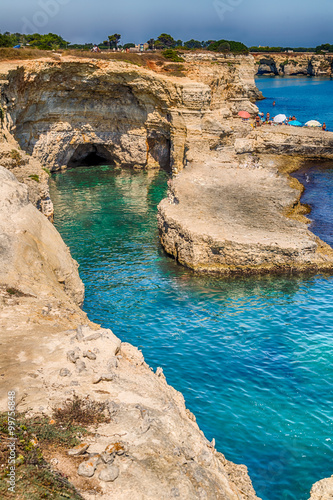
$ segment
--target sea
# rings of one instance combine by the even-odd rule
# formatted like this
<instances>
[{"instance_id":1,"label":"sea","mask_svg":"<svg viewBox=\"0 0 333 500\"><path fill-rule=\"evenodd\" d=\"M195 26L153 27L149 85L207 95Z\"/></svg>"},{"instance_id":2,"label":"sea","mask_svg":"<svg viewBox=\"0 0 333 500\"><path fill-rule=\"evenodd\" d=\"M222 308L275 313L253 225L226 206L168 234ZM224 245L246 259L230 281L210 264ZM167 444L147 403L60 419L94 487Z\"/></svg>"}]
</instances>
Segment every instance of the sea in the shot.
<instances>
[{"instance_id":1,"label":"sea","mask_svg":"<svg viewBox=\"0 0 333 500\"><path fill-rule=\"evenodd\" d=\"M332 80L327 77L310 77L302 76L284 77L262 76L257 78L256 85L263 93L265 100L257 103L261 112L265 115L268 111L272 117L280 114L284 114L288 117L295 116L298 121L304 124L310 120L316 120L327 125L327 130L333 131L333 87ZM274 100L276 104L273 106Z\"/></svg>"},{"instance_id":2,"label":"sea","mask_svg":"<svg viewBox=\"0 0 333 500\"><path fill-rule=\"evenodd\" d=\"M257 495L264 500L308 500L312 483L333 475L333 277L324 274L292 276L239 277L230 279L198 275L180 266L164 253L159 243L156 215L158 202L166 195L168 174L164 172L136 172L111 166L80 167L52 175L51 194L55 208L55 224L80 266L80 274L86 288L84 309L92 320L110 329L124 341L130 342L142 350L146 360L153 368L162 367L168 382L184 394L187 406L196 416L198 424L210 441L215 437L217 449L233 462L247 465ZM277 78L262 77L256 82L268 100L258 103L262 112L272 111L272 101L276 101L276 113L295 114L300 121L314 118L327 123L333 130L333 84L331 80L312 78ZM311 231L333 245L333 163L319 163L304 166L296 175L306 187L303 200L311 205Z\"/></svg>"}]
</instances>

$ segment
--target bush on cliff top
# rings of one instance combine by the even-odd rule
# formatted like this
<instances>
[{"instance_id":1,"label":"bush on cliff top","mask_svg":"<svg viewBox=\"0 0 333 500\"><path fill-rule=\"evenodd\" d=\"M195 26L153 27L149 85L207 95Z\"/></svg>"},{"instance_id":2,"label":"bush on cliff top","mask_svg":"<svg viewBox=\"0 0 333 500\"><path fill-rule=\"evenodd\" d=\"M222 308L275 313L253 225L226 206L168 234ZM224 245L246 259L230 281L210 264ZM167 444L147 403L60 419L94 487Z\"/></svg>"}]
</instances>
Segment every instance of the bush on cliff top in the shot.
<instances>
[{"instance_id":1,"label":"bush on cliff top","mask_svg":"<svg viewBox=\"0 0 333 500\"><path fill-rule=\"evenodd\" d=\"M221 39L223 40L216 41L210 44L207 48L207 49L211 51L224 53L243 54L248 54L249 50L247 46L240 42L231 41Z\"/></svg>"},{"instance_id":2,"label":"bush on cliff top","mask_svg":"<svg viewBox=\"0 0 333 500\"><path fill-rule=\"evenodd\" d=\"M162 54L165 58L170 60L174 62L184 62L184 59L180 57L176 51L171 49L167 49L163 51Z\"/></svg>"}]
</instances>

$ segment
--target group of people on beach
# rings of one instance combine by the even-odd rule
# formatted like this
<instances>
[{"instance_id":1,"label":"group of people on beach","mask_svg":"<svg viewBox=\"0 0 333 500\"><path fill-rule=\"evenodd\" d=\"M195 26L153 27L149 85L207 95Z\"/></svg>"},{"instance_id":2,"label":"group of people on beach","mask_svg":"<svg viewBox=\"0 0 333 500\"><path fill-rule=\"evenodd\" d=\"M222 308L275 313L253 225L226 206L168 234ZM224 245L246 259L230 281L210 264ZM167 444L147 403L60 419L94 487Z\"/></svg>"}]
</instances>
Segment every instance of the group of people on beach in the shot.
<instances>
[{"instance_id":1,"label":"group of people on beach","mask_svg":"<svg viewBox=\"0 0 333 500\"><path fill-rule=\"evenodd\" d=\"M258 113L258 114L255 119L255 128L259 127L264 124L270 124L268 125L276 124L283 125L281 124L289 125L289 122L293 122L297 121L296 117L294 115L287 118L282 122L274 122L274 117L271 117L269 112L266 113L266 117L264 120L264 113ZM322 128L323 131L326 131L327 129L326 123L323 123ZM274 107L275 105L275 100L273 103Z\"/></svg>"}]
</instances>

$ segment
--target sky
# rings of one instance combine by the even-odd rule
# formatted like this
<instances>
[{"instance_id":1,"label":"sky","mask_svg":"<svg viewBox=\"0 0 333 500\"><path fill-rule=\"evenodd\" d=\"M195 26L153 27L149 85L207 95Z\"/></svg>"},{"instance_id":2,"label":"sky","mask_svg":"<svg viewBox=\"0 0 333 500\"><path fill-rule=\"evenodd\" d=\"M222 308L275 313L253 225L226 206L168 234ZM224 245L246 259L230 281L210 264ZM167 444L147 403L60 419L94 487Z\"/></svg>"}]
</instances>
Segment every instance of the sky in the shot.
<instances>
[{"instance_id":1,"label":"sky","mask_svg":"<svg viewBox=\"0 0 333 500\"><path fill-rule=\"evenodd\" d=\"M100 43L113 33L122 34L121 43L142 43L163 33L169 33L176 39L188 40L192 38L202 41L212 39L225 39L241 41L247 45L294 46L312 47L324 43L333 43L332 27L333 13L333 0L146 0L0 0L0 31L31 33L57 33L71 43Z\"/></svg>"}]
</instances>

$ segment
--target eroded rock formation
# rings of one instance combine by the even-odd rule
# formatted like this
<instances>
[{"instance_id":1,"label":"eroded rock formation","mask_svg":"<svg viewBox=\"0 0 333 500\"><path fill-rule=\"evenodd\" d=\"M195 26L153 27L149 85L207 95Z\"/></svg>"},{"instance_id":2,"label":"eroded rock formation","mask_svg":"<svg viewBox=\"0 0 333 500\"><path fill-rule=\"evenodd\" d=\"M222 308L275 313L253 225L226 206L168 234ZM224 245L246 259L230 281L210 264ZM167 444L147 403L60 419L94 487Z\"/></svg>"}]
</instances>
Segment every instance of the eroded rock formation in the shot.
<instances>
[{"instance_id":1,"label":"eroded rock formation","mask_svg":"<svg viewBox=\"0 0 333 500\"><path fill-rule=\"evenodd\" d=\"M269 75L290 76L295 75L318 76L332 76L333 70L333 56L329 54L325 55L309 53L300 53L294 52L292 53L288 53L254 54L258 75Z\"/></svg>"},{"instance_id":2,"label":"eroded rock formation","mask_svg":"<svg viewBox=\"0 0 333 500\"><path fill-rule=\"evenodd\" d=\"M163 247L182 264L197 270L227 273L333 269L333 250L308 231L300 202L301 186L290 181L282 172L290 171L291 155L332 158L332 134L319 131L298 131L285 127L255 129L235 116L241 108L256 113L255 100L261 97L254 84L254 62L252 57L226 57L213 54L188 54L184 64L185 78L170 77L125 63L65 58L61 61L43 60L0 65L1 84L2 128L0 139L0 161L9 171L0 168L0 199L1 260L0 286L2 362L5 390L15 388L19 395L19 410L49 414L53 406L76 394L106 401L115 420L110 426L100 427L84 447L87 459L103 453L113 441L115 433L124 435L126 453L116 457L114 469L98 473L98 477L115 477L111 485L101 480L102 493L98 498L137 498L137 493L148 499L177 497L235 500L256 498L245 468L230 463L205 439L179 393L166 384L162 370L152 374L139 351L89 321L81 309L83 287L68 250L51 224L37 209L52 219L52 203L48 196L47 170L101 161L139 168L169 168L175 175L167 198L159 206L159 226ZM17 182L13 172L24 185Z\"/></svg>"},{"instance_id":3,"label":"eroded rock formation","mask_svg":"<svg viewBox=\"0 0 333 500\"><path fill-rule=\"evenodd\" d=\"M291 187L285 175L279 174L280 157L254 157L248 154L236 155L225 153L223 160L200 163L194 162L172 181L169 197L160 203L158 217L161 241L165 250L182 264L196 271L223 274L236 274L333 270L333 250L308 231L305 218L292 217L293 207L298 207L298 202L301 192L300 186Z\"/></svg>"},{"instance_id":4,"label":"eroded rock formation","mask_svg":"<svg viewBox=\"0 0 333 500\"><path fill-rule=\"evenodd\" d=\"M18 182L12 173L0 166L0 299L1 391L0 410L6 411L8 391L16 390L17 412L23 412L29 417L38 414L51 415L52 408L61 406L65 400L74 396L104 403L109 418L107 422L93 427L77 458L74 451L65 459L61 450L56 448L50 451L57 470L69 476L84 498L91 498L89 491L95 488L94 498L125 500L132 498L143 498L148 500L177 498L188 499L253 500L257 499L245 466L238 466L226 460L204 436L197 426L194 416L186 408L183 396L167 384L162 369L152 372L145 362L141 352L131 345L122 342L109 331L91 323L79 307L83 297L83 286L77 271L77 266L55 228L28 200L28 191L26 186ZM80 476L85 476L85 483L80 482Z\"/></svg>"},{"instance_id":5,"label":"eroded rock formation","mask_svg":"<svg viewBox=\"0 0 333 500\"><path fill-rule=\"evenodd\" d=\"M2 88L2 102L5 118L5 124L24 150L41 161L42 165L52 170L84 161L91 154L94 160L142 168L161 167L177 172L183 168L184 157L192 141L199 142L205 149L208 136L227 137L231 130L220 122L226 117L244 108L256 113L255 99L261 95L254 85L252 56L226 57L207 54L198 62L190 59L186 64L186 78L168 77L124 62L90 61L79 61L66 58L62 61L23 62L20 67L7 71Z\"/></svg>"}]
</instances>

